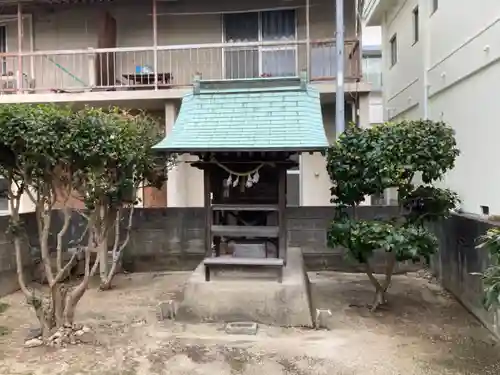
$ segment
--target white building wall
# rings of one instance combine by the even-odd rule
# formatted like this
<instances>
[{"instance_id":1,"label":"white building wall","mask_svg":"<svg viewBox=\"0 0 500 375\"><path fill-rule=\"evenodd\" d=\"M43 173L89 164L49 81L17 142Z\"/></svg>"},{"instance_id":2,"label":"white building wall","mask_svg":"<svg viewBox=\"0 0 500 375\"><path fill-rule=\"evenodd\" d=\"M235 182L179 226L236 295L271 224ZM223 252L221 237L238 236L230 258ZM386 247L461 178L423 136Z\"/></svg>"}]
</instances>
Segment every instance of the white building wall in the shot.
<instances>
[{"instance_id":1,"label":"white building wall","mask_svg":"<svg viewBox=\"0 0 500 375\"><path fill-rule=\"evenodd\" d=\"M380 124L384 122L384 117L383 98L381 92L371 92L369 96L369 121L372 125L376 124Z\"/></svg>"},{"instance_id":2,"label":"white building wall","mask_svg":"<svg viewBox=\"0 0 500 375\"><path fill-rule=\"evenodd\" d=\"M382 93L378 87L369 93L369 124L379 124L384 122L384 117L383 98ZM382 29L378 25L373 27L363 27L362 34L362 43L363 47L379 47L381 50L382 40Z\"/></svg>"},{"instance_id":3,"label":"white building wall","mask_svg":"<svg viewBox=\"0 0 500 375\"><path fill-rule=\"evenodd\" d=\"M362 31L362 45L365 46L379 46L381 43L381 27L377 26L373 27L364 27Z\"/></svg>"},{"instance_id":4,"label":"white building wall","mask_svg":"<svg viewBox=\"0 0 500 375\"><path fill-rule=\"evenodd\" d=\"M424 90L423 81L425 56L428 52L428 117L433 120L442 120L454 127L461 154L457 160L455 169L449 173L441 184L455 190L462 200L462 209L467 212L480 214L482 206L489 206L491 215L500 215L500 173L495 165L497 157L496 152L497 141L500 137L500 128L497 123L500 86L496 83L500 76L500 0L484 0L480 3L462 2L458 7L455 0L440 0L436 13L430 14L429 0L399 0L396 5L384 14L382 25L384 64L385 114L388 119L414 119L424 117ZM413 29L412 10L420 2L420 41L413 46ZM398 64L390 67L390 39L396 32L398 40ZM425 32L430 33L425 39Z\"/></svg>"},{"instance_id":5,"label":"white building wall","mask_svg":"<svg viewBox=\"0 0 500 375\"><path fill-rule=\"evenodd\" d=\"M418 0L406 0L404 1L399 1L398 5L385 14L385 21L382 34L383 36L382 44L384 60L384 89L385 107L388 119L392 118L413 108L418 105L422 91L422 74L423 70L422 47L422 40L414 44L413 37L413 11L418 4ZM397 41L398 60L395 65L391 66L390 40L396 35Z\"/></svg>"}]
</instances>

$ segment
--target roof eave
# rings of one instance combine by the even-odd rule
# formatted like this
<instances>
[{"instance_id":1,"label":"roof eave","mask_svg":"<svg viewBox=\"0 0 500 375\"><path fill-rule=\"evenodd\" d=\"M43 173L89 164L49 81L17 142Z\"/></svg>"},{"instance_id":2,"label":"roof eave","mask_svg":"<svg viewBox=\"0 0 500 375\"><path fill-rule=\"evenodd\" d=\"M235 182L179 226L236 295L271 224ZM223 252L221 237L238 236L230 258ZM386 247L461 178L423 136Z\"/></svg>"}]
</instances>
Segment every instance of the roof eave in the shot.
<instances>
[{"instance_id":1,"label":"roof eave","mask_svg":"<svg viewBox=\"0 0 500 375\"><path fill-rule=\"evenodd\" d=\"M382 26L384 12L395 4L393 0L375 0L366 5L364 15L366 26Z\"/></svg>"},{"instance_id":2,"label":"roof eave","mask_svg":"<svg viewBox=\"0 0 500 375\"><path fill-rule=\"evenodd\" d=\"M259 148L214 148L175 148L177 147L169 148L152 148L155 152L167 154L180 154L185 153L189 154L215 152L213 153L224 152L294 152L298 153L309 152L324 152L329 146L299 146L297 147L283 147L275 148L277 147Z\"/></svg>"}]
</instances>

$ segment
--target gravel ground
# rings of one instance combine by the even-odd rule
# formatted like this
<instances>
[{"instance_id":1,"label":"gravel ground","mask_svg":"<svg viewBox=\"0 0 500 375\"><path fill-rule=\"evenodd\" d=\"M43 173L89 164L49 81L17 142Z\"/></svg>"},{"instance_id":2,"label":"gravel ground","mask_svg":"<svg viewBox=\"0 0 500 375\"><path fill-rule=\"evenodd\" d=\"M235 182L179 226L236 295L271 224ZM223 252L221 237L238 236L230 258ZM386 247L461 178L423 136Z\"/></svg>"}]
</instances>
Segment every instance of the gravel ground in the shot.
<instances>
[{"instance_id":1,"label":"gravel ground","mask_svg":"<svg viewBox=\"0 0 500 375\"><path fill-rule=\"evenodd\" d=\"M363 306L372 299L372 288L364 275L359 275L323 272L310 274L315 306L332 310L328 323L330 330L311 330L260 326L256 336L226 335L221 324L204 324L190 325L172 321L158 322L155 315L157 302L178 297L189 273L172 273L120 275L115 290L104 292L89 290L79 306L77 319L94 330L98 342L92 345L76 345L60 349L42 347L25 349L23 343L30 329L36 326L34 314L25 306L22 295L18 293L5 297L0 302L8 306L0 315L0 326L4 335L0 337L0 374L17 375L165 375L169 374L232 375L240 374L277 375L385 375L500 374L500 349L486 330L455 301L437 285L417 275L396 276L389 294L390 304L388 308L372 314Z\"/></svg>"}]
</instances>

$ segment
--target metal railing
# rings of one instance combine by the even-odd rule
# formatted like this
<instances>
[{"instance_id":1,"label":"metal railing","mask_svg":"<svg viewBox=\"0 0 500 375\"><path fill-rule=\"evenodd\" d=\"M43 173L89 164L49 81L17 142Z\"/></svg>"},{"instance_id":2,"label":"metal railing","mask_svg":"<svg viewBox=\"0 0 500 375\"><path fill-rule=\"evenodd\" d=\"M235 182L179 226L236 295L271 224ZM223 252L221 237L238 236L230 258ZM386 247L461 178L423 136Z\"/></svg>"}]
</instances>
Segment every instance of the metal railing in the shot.
<instances>
[{"instance_id":1,"label":"metal railing","mask_svg":"<svg viewBox=\"0 0 500 375\"><path fill-rule=\"evenodd\" d=\"M17 93L72 92L130 90L151 89L165 89L192 85L193 76L197 74L206 79L234 79L264 77L298 76L301 70L307 70L311 81L334 80L336 72L335 39L316 41L294 41L184 45L149 47L43 51L0 54L0 94ZM345 42L346 78L360 78L360 62L359 45L357 41Z\"/></svg>"}]
</instances>

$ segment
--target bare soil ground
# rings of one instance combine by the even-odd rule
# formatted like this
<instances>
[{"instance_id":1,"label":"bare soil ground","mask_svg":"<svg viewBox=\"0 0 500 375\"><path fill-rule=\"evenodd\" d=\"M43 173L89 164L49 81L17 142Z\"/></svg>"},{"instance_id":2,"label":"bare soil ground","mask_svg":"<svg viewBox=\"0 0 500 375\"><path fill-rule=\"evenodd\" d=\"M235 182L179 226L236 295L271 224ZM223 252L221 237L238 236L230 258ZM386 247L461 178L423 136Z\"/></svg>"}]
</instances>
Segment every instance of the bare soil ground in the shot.
<instances>
[{"instance_id":1,"label":"bare soil ground","mask_svg":"<svg viewBox=\"0 0 500 375\"><path fill-rule=\"evenodd\" d=\"M333 314L329 322L331 330L321 331L260 326L256 336L226 335L221 324L204 324L190 325L171 321L157 322L156 307L158 303L178 296L189 273L174 273L121 275L117 280L117 288L107 292L89 290L79 306L78 321L92 327L99 342L93 345L77 345L59 349L43 347L28 349L22 347L30 328L36 327L35 315L25 306L22 295L18 293L3 298L0 302L9 305L0 315L0 325L5 329L0 337L0 374L17 375L165 375L169 374L188 375L252 375L343 375L500 374L500 350L486 330L455 301L437 285L415 275L395 277L389 296L392 302L389 309L373 313L361 306L371 301L372 288L364 275L333 273L310 273L316 307L330 309Z\"/></svg>"}]
</instances>

